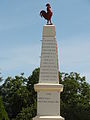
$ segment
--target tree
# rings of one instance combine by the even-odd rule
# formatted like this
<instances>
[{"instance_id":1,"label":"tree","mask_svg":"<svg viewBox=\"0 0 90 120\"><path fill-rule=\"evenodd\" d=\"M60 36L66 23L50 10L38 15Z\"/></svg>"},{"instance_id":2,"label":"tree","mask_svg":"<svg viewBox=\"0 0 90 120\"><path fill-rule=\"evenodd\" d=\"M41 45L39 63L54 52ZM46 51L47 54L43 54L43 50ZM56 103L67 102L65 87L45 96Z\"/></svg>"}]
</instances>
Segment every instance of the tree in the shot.
<instances>
[{"instance_id":1,"label":"tree","mask_svg":"<svg viewBox=\"0 0 90 120\"><path fill-rule=\"evenodd\" d=\"M8 117L8 116L3 105L1 95L0 93L0 120L9 120ZM0 82L2 82L2 80L3 80L1 76L0 77ZM0 88L1 90L1 86ZM1 73L0 72L0 74L1 74Z\"/></svg>"},{"instance_id":2,"label":"tree","mask_svg":"<svg viewBox=\"0 0 90 120\"><path fill-rule=\"evenodd\" d=\"M2 82L1 72L0 75L0 82Z\"/></svg>"},{"instance_id":3,"label":"tree","mask_svg":"<svg viewBox=\"0 0 90 120\"><path fill-rule=\"evenodd\" d=\"M1 88L1 83L3 80L1 76L1 72L0 75L0 90Z\"/></svg>"},{"instance_id":4,"label":"tree","mask_svg":"<svg viewBox=\"0 0 90 120\"><path fill-rule=\"evenodd\" d=\"M39 81L39 76L40 68L36 68L32 73L32 75L28 77L27 88L31 93L32 95L32 104L33 104L35 99L37 99L37 94L34 89L34 84L38 83Z\"/></svg>"},{"instance_id":5,"label":"tree","mask_svg":"<svg viewBox=\"0 0 90 120\"><path fill-rule=\"evenodd\" d=\"M15 76L15 78L8 77L5 81L5 82L2 87L1 92L4 103L5 108L8 113L8 115L10 119L15 118L17 114L21 111L23 107L28 107L28 103L30 103L30 92L26 89L26 85L25 81L26 83L26 78L22 76L24 75L19 75L21 76Z\"/></svg>"},{"instance_id":6,"label":"tree","mask_svg":"<svg viewBox=\"0 0 90 120\"><path fill-rule=\"evenodd\" d=\"M0 120L9 120L8 117L8 116L4 108L1 97L0 98Z\"/></svg>"},{"instance_id":7,"label":"tree","mask_svg":"<svg viewBox=\"0 0 90 120\"><path fill-rule=\"evenodd\" d=\"M64 86L64 90L61 95L61 115L65 117L66 120L89 120L90 118L90 85L87 83L86 82L85 77L80 77L80 74L71 72L70 74L65 73L61 74L60 73L61 82Z\"/></svg>"},{"instance_id":8,"label":"tree","mask_svg":"<svg viewBox=\"0 0 90 120\"><path fill-rule=\"evenodd\" d=\"M30 106L31 107L23 108L21 112L17 115L15 120L32 120L32 119L36 114L36 101L35 103Z\"/></svg>"}]
</instances>

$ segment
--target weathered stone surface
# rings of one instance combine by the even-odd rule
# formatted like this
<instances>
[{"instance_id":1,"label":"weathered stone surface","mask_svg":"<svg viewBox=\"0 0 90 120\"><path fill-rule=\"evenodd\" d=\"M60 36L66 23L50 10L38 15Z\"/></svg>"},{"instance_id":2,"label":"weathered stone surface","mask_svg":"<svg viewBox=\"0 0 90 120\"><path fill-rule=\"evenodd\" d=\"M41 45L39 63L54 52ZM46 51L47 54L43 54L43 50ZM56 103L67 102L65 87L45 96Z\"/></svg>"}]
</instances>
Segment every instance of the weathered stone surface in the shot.
<instances>
[{"instance_id":1,"label":"weathered stone surface","mask_svg":"<svg viewBox=\"0 0 90 120\"><path fill-rule=\"evenodd\" d=\"M37 116L32 120L64 120L64 118L60 116L60 94L63 90L63 85L61 84L59 84L58 63L58 54L57 47L56 34L56 30L54 25L45 25L43 28L42 42L41 59L40 64L40 68L39 83L34 85L34 88L37 93Z\"/></svg>"},{"instance_id":2,"label":"weathered stone surface","mask_svg":"<svg viewBox=\"0 0 90 120\"><path fill-rule=\"evenodd\" d=\"M55 26L53 25L45 25L43 28L43 33L42 37L43 35L42 43L42 47L41 58L40 67L40 71L39 82L42 83L57 83L57 84L59 83L58 70L58 57L57 46L56 37L56 33Z\"/></svg>"},{"instance_id":3,"label":"weathered stone surface","mask_svg":"<svg viewBox=\"0 0 90 120\"><path fill-rule=\"evenodd\" d=\"M55 91L56 92L51 92L47 91L49 92L45 91L44 92L42 91L40 92L38 92L38 98L37 103L38 101L37 109L37 113L38 111L37 115L44 116L59 116L60 114L60 93Z\"/></svg>"}]
</instances>

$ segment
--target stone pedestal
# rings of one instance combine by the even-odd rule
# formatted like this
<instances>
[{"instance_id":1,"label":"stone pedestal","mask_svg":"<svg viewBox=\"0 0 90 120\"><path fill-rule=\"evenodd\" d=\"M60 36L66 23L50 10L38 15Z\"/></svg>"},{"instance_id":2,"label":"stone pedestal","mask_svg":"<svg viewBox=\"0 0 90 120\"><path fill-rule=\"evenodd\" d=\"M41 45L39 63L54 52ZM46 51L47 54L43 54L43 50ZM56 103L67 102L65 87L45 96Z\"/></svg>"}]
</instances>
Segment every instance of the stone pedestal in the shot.
<instances>
[{"instance_id":1,"label":"stone pedestal","mask_svg":"<svg viewBox=\"0 0 90 120\"><path fill-rule=\"evenodd\" d=\"M63 85L61 84L59 84L58 63L58 53L57 49L56 34L56 30L54 25L45 25L43 28L42 43L41 60L40 64L40 68L39 83L34 85L34 88L37 93L37 116L32 120L53 120L57 119L60 120L64 120L64 118L60 116L60 94L63 90Z\"/></svg>"}]
</instances>

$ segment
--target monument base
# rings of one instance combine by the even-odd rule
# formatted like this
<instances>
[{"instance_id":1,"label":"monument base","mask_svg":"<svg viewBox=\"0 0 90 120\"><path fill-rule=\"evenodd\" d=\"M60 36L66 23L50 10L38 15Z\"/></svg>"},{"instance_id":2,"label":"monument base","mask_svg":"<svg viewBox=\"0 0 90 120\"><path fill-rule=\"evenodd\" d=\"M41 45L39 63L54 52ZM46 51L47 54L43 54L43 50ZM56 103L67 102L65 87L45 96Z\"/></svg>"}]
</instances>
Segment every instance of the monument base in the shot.
<instances>
[{"instance_id":1,"label":"monument base","mask_svg":"<svg viewBox=\"0 0 90 120\"><path fill-rule=\"evenodd\" d=\"M37 116L32 119L34 120L65 120L63 117L59 116Z\"/></svg>"}]
</instances>

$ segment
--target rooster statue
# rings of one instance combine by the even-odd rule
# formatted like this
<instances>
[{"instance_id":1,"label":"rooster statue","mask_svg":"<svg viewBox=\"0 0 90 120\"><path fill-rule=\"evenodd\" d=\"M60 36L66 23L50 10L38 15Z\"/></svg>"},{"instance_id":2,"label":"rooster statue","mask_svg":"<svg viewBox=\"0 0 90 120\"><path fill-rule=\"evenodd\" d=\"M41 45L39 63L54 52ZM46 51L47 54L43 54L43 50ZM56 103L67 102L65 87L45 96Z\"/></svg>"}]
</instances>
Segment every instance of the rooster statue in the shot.
<instances>
[{"instance_id":1,"label":"rooster statue","mask_svg":"<svg viewBox=\"0 0 90 120\"><path fill-rule=\"evenodd\" d=\"M47 21L47 25L52 25L51 19L52 15L52 13L51 8L49 3L46 4L47 10L47 12L43 10L40 12L40 16L45 18ZM49 24L49 22L50 22L50 23Z\"/></svg>"}]
</instances>

